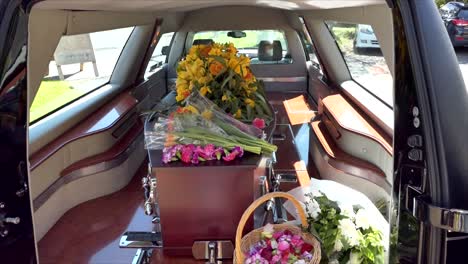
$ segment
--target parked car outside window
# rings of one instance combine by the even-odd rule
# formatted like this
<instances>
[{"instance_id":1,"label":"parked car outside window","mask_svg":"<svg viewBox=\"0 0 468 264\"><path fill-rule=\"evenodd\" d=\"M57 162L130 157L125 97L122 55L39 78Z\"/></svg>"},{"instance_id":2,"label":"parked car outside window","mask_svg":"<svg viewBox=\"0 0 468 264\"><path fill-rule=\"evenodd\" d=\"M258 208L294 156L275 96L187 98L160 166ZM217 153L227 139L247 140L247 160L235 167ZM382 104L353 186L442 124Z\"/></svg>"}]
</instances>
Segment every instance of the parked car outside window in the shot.
<instances>
[{"instance_id":1,"label":"parked car outside window","mask_svg":"<svg viewBox=\"0 0 468 264\"><path fill-rule=\"evenodd\" d=\"M461 3L451 2L443 6L440 10L439 10L445 25L450 39L454 47L460 47L468 45L468 7Z\"/></svg>"},{"instance_id":2,"label":"parked car outside window","mask_svg":"<svg viewBox=\"0 0 468 264\"><path fill-rule=\"evenodd\" d=\"M377 98L389 107L393 108L393 79L389 69L378 44L378 42L371 25L343 23L334 21L327 21L326 23L338 46L341 52L354 81L358 83L366 90ZM356 47L354 43L358 40L358 35L368 35L367 40L373 40L375 44L369 43L367 47L373 44L372 49L360 50L360 52L356 52ZM359 42L365 38L359 37Z\"/></svg>"}]
</instances>

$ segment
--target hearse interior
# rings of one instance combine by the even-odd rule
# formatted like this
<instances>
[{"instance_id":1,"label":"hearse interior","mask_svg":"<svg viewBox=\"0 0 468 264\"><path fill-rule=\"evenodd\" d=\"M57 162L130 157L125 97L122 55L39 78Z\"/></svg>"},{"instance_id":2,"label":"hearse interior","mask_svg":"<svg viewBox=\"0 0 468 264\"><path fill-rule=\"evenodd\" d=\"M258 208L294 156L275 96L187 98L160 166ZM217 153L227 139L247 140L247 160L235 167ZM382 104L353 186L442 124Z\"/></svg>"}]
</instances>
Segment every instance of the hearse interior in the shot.
<instances>
[{"instance_id":1,"label":"hearse interior","mask_svg":"<svg viewBox=\"0 0 468 264\"><path fill-rule=\"evenodd\" d=\"M396 222L399 201L395 194L394 112L394 78L396 70L396 46L396 26L403 21L392 1L376 0L342 1L208 1L139 1L48 0L29 3L26 14L18 15L18 23L27 23L27 44L21 52L27 55L27 69L22 76L27 79L28 141L27 145L29 185L24 190L30 194L34 238L38 263L219 263L232 263L235 231L242 212L259 196L259 179L267 178L270 190L286 192L306 186L345 197L359 197L380 213L379 223L384 231L386 263L390 263L390 226ZM242 159L238 165L162 165L157 151L145 148L145 127L152 112L176 104L177 65L189 53L192 46L232 42L240 53L250 58L252 74L264 83L266 98L274 113L274 127L267 140L278 147L274 155ZM374 34L380 48L354 52L353 43L357 25L369 25L363 34ZM275 208L256 210L261 219L272 222L294 221L291 211L286 212L280 200L274 199ZM250 230L265 224L256 218L248 224ZM423 139L416 137L407 143L420 148ZM14 234L16 226L10 219L10 224L1 227ZM418 152L409 158L416 163L422 159ZM412 113L416 119L419 114L417 107Z\"/></svg>"}]
</instances>

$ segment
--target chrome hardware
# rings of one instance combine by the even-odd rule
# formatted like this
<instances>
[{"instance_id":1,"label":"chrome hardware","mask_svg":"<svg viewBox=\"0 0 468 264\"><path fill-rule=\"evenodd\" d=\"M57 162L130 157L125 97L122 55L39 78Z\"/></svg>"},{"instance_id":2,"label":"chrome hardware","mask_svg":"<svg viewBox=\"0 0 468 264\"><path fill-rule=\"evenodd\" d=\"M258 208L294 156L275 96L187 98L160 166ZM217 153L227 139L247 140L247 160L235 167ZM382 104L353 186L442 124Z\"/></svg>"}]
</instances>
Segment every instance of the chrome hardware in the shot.
<instances>
[{"instance_id":1,"label":"chrome hardware","mask_svg":"<svg viewBox=\"0 0 468 264\"><path fill-rule=\"evenodd\" d=\"M295 183L297 182L297 178L296 174L290 174L280 173L276 176L279 182Z\"/></svg>"},{"instance_id":2,"label":"chrome hardware","mask_svg":"<svg viewBox=\"0 0 468 264\"><path fill-rule=\"evenodd\" d=\"M217 263L216 262L217 251L216 242L212 242L214 241L208 243L208 250L209 262L207 263L213 264Z\"/></svg>"},{"instance_id":3,"label":"chrome hardware","mask_svg":"<svg viewBox=\"0 0 468 264\"><path fill-rule=\"evenodd\" d=\"M418 196L414 198L413 215L419 220L423 222L431 225L438 228L450 231L464 233L468 233L468 210L443 208L433 205L428 201L428 197L424 196Z\"/></svg>"},{"instance_id":4,"label":"chrome hardware","mask_svg":"<svg viewBox=\"0 0 468 264\"><path fill-rule=\"evenodd\" d=\"M1 237L5 237L8 236L9 232L8 229L4 229L0 231L0 235Z\"/></svg>"},{"instance_id":5,"label":"chrome hardware","mask_svg":"<svg viewBox=\"0 0 468 264\"><path fill-rule=\"evenodd\" d=\"M142 178L142 186L144 190L145 201L144 206L144 210L146 215L152 215L156 212L155 208L156 202L157 204L156 197L156 189L157 183L156 178L152 177L151 173L151 166L152 165L148 164L148 172L149 172L147 176ZM158 217L157 215L154 217Z\"/></svg>"},{"instance_id":6,"label":"chrome hardware","mask_svg":"<svg viewBox=\"0 0 468 264\"><path fill-rule=\"evenodd\" d=\"M18 217L7 217L4 219L4 223L6 223L15 224L15 225L20 223L20 218Z\"/></svg>"},{"instance_id":7,"label":"chrome hardware","mask_svg":"<svg viewBox=\"0 0 468 264\"><path fill-rule=\"evenodd\" d=\"M126 231L122 236L119 243L119 248L141 248L145 249L152 248L159 248L163 245L162 241L162 237L160 232L142 232Z\"/></svg>"},{"instance_id":8,"label":"chrome hardware","mask_svg":"<svg viewBox=\"0 0 468 264\"><path fill-rule=\"evenodd\" d=\"M212 264L217 264L222 263L221 259L232 259L233 257L234 248L232 242L228 240L222 240L220 241L195 241L192 247L192 254L195 259L200 260L207 260L206 264L207 263Z\"/></svg>"},{"instance_id":9,"label":"chrome hardware","mask_svg":"<svg viewBox=\"0 0 468 264\"><path fill-rule=\"evenodd\" d=\"M132 264L150 264L151 262L152 250L138 249L132 261Z\"/></svg>"}]
</instances>

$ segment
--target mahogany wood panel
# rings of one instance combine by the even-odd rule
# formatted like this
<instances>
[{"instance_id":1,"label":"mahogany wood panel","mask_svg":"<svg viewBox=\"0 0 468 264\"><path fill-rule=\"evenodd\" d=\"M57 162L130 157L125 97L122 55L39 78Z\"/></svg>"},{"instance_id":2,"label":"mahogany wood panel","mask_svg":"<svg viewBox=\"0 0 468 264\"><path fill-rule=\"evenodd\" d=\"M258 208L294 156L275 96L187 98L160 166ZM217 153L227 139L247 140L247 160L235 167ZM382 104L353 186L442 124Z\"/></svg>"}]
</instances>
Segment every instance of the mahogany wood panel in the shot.
<instances>
[{"instance_id":1,"label":"mahogany wood panel","mask_svg":"<svg viewBox=\"0 0 468 264\"><path fill-rule=\"evenodd\" d=\"M351 105L351 103L340 94L332 94L322 99L323 111L330 114L332 121L336 121L339 126L348 131L361 135L377 142L391 155L393 155L392 138L386 134L383 130L367 121L363 115Z\"/></svg>"},{"instance_id":2,"label":"mahogany wood panel","mask_svg":"<svg viewBox=\"0 0 468 264\"><path fill-rule=\"evenodd\" d=\"M132 144L137 137L140 136L143 130L143 124L139 119L136 124L113 146L108 150L102 153L86 158L74 163L66 168L61 172L61 176L64 176L76 170L103 162L112 160L116 158L125 151L126 151L128 147Z\"/></svg>"},{"instance_id":3,"label":"mahogany wood panel","mask_svg":"<svg viewBox=\"0 0 468 264\"><path fill-rule=\"evenodd\" d=\"M115 125L120 120L136 106L137 100L127 92L124 92L92 114L57 138L30 156L31 170L33 170L48 158L65 145L75 140L101 132L109 129Z\"/></svg>"},{"instance_id":4,"label":"mahogany wood panel","mask_svg":"<svg viewBox=\"0 0 468 264\"><path fill-rule=\"evenodd\" d=\"M327 129L322 121L314 121L311 123L314 132L326 154L325 158L331 166L348 174L365 179L381 187L387 191L390 191L390 184L386 180L385 175L382 170L370 163L347 154L338 147L333 139L328 133Z\"/></svg>"},{"instance_id":5,"label":"mahogany wood panel","mask_svg":"<svg viewBox=\"0 0 468 264\"><path fill-rule=\"evenodd\" d=\"M159 207L164 248L164 253L170 255L191 256L193 242L199 240L229 240L234 241L237 225L244 211L259 195L259 177L265 174L265 168L260 164L250 165L222 166L202 166L194 167L181 165L176 167L152 166L152 172L156 177L158 182L157 186ZM253 221L245 229L246 233L253 228Z\"/></svg>"}]
</instances>

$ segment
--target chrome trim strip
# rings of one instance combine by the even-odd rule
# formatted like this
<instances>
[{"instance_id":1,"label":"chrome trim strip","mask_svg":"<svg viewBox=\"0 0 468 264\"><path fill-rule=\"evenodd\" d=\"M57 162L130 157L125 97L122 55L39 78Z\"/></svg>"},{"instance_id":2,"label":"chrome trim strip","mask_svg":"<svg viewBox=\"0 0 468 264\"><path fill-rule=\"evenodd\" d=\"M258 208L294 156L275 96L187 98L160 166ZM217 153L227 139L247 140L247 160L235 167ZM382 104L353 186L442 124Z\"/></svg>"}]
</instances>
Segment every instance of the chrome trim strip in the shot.
<instances>
[{"instance_id":1,"label":"chrome trim strip","mask_svg":"<svg viewBox=\"0 0 468 264\"><path fill-rule=\"evenodd\" d=\"M288 83L301 82L305 82L307 81L307 77L303 76L299 76L295 77L258 77L256 78L265 82L277 82ZM176 78L169 78L168 81L168 83L173 84L175 84L176 80Z\"/></svg>"},{"instance_id":2,"label":"chrome trim strip","mask_svg":"<svg viewBox=\"0 0 468 264\"><path fill-rule=\"evenodd\" d=\"M127 148L126 150L113 159L76 170L66 175L60 177L44 191L36 198L34 199L33 204L34 212L38 210L50 197L64 185L79 179L112 169L119 166L128 159L130 155L138 146L142 144L144 139L143 133L135 139Z\"/></svg>"},{"instance_id":3,"label":"chrome trim strip","mask_svg":"<svg viewBox=\"0 0 468 264\"><path fill-rule=\"evenodd\" d=\"M308 79L304 76L300 76L296 77L257 77L257 79L261 80L264 82L278 82L287 83L302 82L306 82L307 80Z\"/></svg>"}]
</instances>

